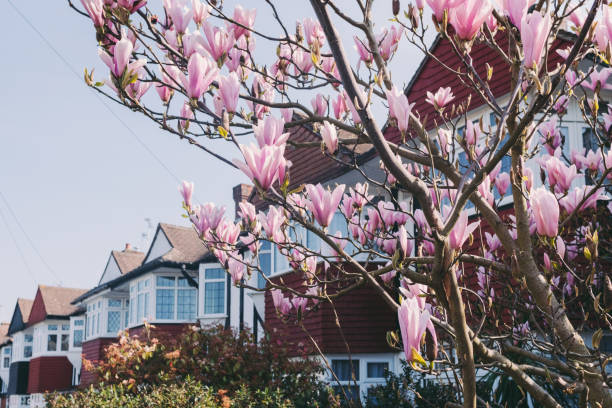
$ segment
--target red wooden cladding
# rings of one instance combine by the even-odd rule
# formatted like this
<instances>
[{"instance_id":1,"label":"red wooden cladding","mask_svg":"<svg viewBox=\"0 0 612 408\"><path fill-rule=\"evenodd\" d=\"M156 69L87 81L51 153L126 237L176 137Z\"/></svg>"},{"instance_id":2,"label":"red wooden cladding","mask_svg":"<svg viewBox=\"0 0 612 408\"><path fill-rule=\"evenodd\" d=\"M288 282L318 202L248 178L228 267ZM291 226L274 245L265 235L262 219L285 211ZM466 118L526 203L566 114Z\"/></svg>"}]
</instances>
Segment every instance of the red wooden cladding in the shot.
<instances>
[{"instance_id":1,"label":"red wooden cladding","mask_svg":"<svg viewBox=\"0 0 612 408\"><path fill-rule=\"evenodd\" d=\"M46 319L47 315L43 298L40 289L38 289L34 300L32 306L29 319L27 325L30 326L43 321Z\"/></svg>"},{"instance_id":2,"label":"red wooden cladding","mask_svg":"<svg viewBox=\"0 0 612 408\"><path fill-rule=\"evenodd\" d=\"M112 338L98 338L83 343L82 350L82 357L95 365L100 361L105 358L105 349L111 344L116 342L116 339ZM87 386L95 382L96 378L95 372L87 371L83 365L81 372L81 379L80 384L83 386Z\"/></svg>"},{"instance_id":3,"label":"red wooden cladding","mask_svg":"<svg viewBox=\"0 0 612 408\"><path fill-rule=\"evenodd\" d=\"M27 390L28 394L68 390L72 388L72 382L73 366L65 356L56 356L54 357L41 357L35 358L30 361L29 369L28 388Z\"/></svg>"},{"instance_id":4,"label":"red wooden cladding","mask_svg":"<svg viewBox=\"0 0 612 408\"><path fill-rule=\"evenodd\" d=\"M160 340L170 340L175 339L183 333L190 327L195 324L154 324L151 328L151 336L159 339ZM133 328L129 329L129 334L131 337L136 336L140 337L142 339L146 338L145 330L145 326L140 326Z\"/></svg>"},{"instance_id":5,"label":"red wooden cladding","mask_svg":"<svg viewBox=\"0 0 612 408\"><path fill-rule=\"evenodd\" d=\"M348 344L351 353L379 353L392 351L386 340L387 331L396 329L397 323L397 316L383 300L373 287L365 285L352 291L347 295L334 301L335 311L337 313L342 333L338 327L333 307L325 302L320 303L315 309L304 314L303 319L305 329L315 340L324 353L348 353L342 334ZM292 322L285 323L278 316L270 293L266 291L265 305L266 327L273 336L290 347L292 354L296 355L304 351L308 354L313 354L314 350L306 332L294 323L296 314L292 313ZM287 287L303 291L302 286L304 281L303 272L292 272L271 280L278 282L282 279Z\"/></svg>"}]
</instances>

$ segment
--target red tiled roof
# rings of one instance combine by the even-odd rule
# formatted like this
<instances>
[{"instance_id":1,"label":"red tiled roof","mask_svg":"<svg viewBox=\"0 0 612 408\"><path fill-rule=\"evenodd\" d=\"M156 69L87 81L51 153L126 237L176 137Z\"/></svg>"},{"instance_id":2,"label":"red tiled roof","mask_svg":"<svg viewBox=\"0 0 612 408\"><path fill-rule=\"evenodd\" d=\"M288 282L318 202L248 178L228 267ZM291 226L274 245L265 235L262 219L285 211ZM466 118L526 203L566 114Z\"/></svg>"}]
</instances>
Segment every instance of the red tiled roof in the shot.
<instances>
[{"instance_id":1,"label":"red tiled roof","mask_svg":"<svg viewBox=\"0 0 612 408\"><path fill-rule=\"evenodd\" d=\"M118 251L116 250L112 251L112 255L114 258L119 268L122 275L127 273L141 265L145 257L145 253L127 249L129 250Z\"/></svg>"},{"instance_id":2,"label":"red tiled roof","mask_svg":"<svg viewBox=\"0 0 612 408\"><path fill-rule=\"evenodd\" d=\"M200 260L205 257L209 252L193 227L186 227L160 223L159 226L166 236L172 248L168 253L164 254L161 258L166 261L192 263Z\"/></svg>"},{"instance_id":3,"label":"red tiled roof","mask_svg":"<svg viewBox=\"0 0 612 408\"><path fill-rule=\"evenodd\" d=\"M24 325L25 323L26 325L29 320L30 315L32 308L32 306L34 301L29 299L18 298L17 300L17 304L20 310L22 317Z\"/></svg>"}]
</instances>

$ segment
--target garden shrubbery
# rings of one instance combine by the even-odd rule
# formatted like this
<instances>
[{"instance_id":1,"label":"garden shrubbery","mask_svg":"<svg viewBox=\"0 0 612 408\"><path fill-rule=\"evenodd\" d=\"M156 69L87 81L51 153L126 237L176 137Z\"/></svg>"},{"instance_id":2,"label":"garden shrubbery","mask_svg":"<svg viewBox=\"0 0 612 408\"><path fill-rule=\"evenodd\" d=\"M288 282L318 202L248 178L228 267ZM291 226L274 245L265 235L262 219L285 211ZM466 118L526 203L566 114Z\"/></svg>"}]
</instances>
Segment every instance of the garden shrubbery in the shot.
<instances>
[{"instance_id":1,"label":"garden shrubbery","mask_svg":"<svg viewBox=\"0 0 612 408\"><path fill-rule=\"evenodd\" d=\"M323 369L318 360L310 358L292 358L284 344L264 339L256 343L252 334L246 330L238 332L220 327L201 328L193 327L173 339L157 339L151 326L147 326L143 338L122 335L117 343L107 347L106 358L95 367L85 360L83 368L96 373L97 383L90 388L64 396L52 395L48 397L50 408L77 407L144 407L151 408L171 406L219 407L328 407L330 398L327 385L320 380Z\"/></svg>"}]
</instances>

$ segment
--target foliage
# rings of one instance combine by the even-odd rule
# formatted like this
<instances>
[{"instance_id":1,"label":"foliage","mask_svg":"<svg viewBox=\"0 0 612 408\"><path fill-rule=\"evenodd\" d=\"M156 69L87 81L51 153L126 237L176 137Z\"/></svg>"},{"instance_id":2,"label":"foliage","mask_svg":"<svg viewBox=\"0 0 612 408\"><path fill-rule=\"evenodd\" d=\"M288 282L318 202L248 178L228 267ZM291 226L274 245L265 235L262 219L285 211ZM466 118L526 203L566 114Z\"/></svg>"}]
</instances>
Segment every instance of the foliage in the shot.
<instances>
[{"instance_id":1,"label":"foliage","mask_svg":"<svg viewBox=\"0 0 612 408\"><path fill-rule=\"evenodd\" d=\"M215 391L211 388L206 387L190 378L180 383L174 384L167 384L141 387L141 392L135 393L122 384L102 384L98 387L92 387L70 394L51 394L47 396L47 408L54 408L155 408L178 407L203 408L293 408L297 406L283 396L280 390L259 390L252 392L245 386L241 387L232 398L228 397L226 390Z\"/></svg>"},{"instance_id":2,"label":"foliage","mask_svg":"<svg viewBox=\"0 0 612 408\"><path fill-rule=\"evenodd\" d=\"M119 342L108 347L105 359L94 369L100 382L112 385L120 385L129 391L136 393L147 387L178 383L190 378L214 389L223 389L240 401L244 393L257 395L264 390L278 390L278 395L290 398L296 407L306 406L313 407L324 405L328 398L325 384L318 379L323 370L318 361L310 358L292 358L284 344L263 339L256 343L249 330L240 331L228 330L218 326L202 329L194 327L174 339L160 340L154 336L154 327L147 325L143 339L122 335Z\"/></svg>"}]
</instances>

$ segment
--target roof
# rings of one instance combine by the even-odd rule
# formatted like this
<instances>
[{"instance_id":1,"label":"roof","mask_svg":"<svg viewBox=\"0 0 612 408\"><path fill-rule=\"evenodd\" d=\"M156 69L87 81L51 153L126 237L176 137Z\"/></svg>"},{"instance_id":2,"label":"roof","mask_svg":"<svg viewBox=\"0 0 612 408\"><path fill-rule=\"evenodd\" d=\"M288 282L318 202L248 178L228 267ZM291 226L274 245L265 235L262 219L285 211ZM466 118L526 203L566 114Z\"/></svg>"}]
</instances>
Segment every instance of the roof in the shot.
<instances>
[{"instance_id":1,"label":"roof","mask_svg":"<svg viewBox=\"0 0 612 408\"><path fill-rule=\"evenodd\" d=\"M3 323L5 322L1 323L0 324L0 346L2 346L12 339L8 336L9 323Z\"/></svg>"},{"instance_id":2,"label":"roof","mask_svg":"<svg viewBox=\"0 0 612 408\"><path fill-rule=\"evenodd\" d=\"M17 307L19 307L23 322L26 323L30 320L29 319L32 307L34 301L29 299L18 298L17 301Z\"/></svg>"},{"instance_id":3,"label":"roof","mask_svg":"<svg viewBox=\"0 0 612 408\"><path fill-rule=\"evenodd\" d=\"M113 250L111 254L115 260L119 268L121 274L123 275L131 271L141 265L145 257L145 253L133 250L126 249L122 251Z\"/></svg>"},{"instance_id":4,"label":"roof","mask_svg":"<svg viewBox=\"0 0 612 408\"><path fill-rule=\"evenodd\" d=\"M128 281L138 277L157 268L166 266L179 268L183 266L188 269L193 270L197 269L198 262L209 261L216 259L213 254L209 252L193 228L160 223L157 230L156 235L162 232L168 240L172 249L163 255L145 263L118 277L95 287L86 292L74 297L71 302L74 305L80 303L86 299L106 290L114 288ZM143 257L145 260L148 254Z\"/></svg>"},{"instance_id":5,"label":"roof","mask_svg":"<svg viewBox=\"0 0 612 408\"><path fill-rule=\"evenodd\" d=\"M193 263L198 261L205 257L209 252L193 227L186 227L160 223L159 227L164 233L173 249L161 256L162 260L183 263Z\"/></svg>"},{"instance_id":6,"label":"roof","mask_svg":"<svg viewBox=\"0 0 612 408\"><path fill-rule=\"evenodd\" d=\"M305 183L312 184L323 183L338 177L353 169L323 154L319 145L309 146L296 146L291 144L321 143L321 137L313 131L312 126L304 125L289 129L290 134L285 151L285 158L293 163L289 170L290 181L289 190L293 189ZM374 156L374 151L372 144L359 144L361 145L349 146L345 145L337 156L339 160L351 161L354 154L360 164ZM261 200L255 188L249 200L259 211L266 208L268 204ZM355 136L346 131L340 130L337 137L341 140L355 139Z\"/></svg>"}]
</instances>

